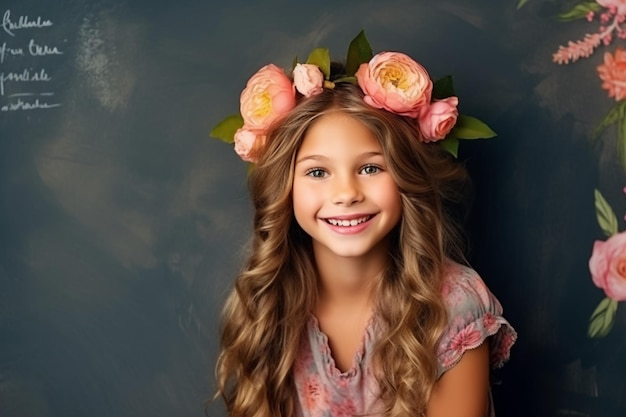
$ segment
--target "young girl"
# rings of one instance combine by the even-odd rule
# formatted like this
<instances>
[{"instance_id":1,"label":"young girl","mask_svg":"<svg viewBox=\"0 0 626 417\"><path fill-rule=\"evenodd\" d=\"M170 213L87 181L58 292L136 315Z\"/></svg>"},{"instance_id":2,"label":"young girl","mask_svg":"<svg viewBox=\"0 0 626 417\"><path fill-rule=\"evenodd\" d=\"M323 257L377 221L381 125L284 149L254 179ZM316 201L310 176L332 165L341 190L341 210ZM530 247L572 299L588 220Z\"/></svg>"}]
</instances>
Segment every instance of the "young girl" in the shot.
<instances>
[{"instance_id":1,"label":"young girl","mask_svg":"<svg viewBox=\"0 0 626 417\"><path fill-rule=\"evenodd\" d=\"M212 132L215 137L234 130L235 149L243 159L255 163L248 180L255 212L251 253L224 307L221 349L217 367L218 386L231 417L327 417L360 416L410 417L479 417L493 414L489 392L489 368L503 364L517 335L502 315L502 307L473 269L463 265L458 232L451 217L466 184L466 171L437 141L462 136L464 122L480 126L476 119L458 116L456 96L440 97L424 68L404 54L391 52L361 58L361 63L348 60L347 69L330 64L326 50L314 50L306 64L296 64L291 78L275 65L265 66L251 78L241 97L241 117L231 115Z\"/></svg>"}]
</instances>

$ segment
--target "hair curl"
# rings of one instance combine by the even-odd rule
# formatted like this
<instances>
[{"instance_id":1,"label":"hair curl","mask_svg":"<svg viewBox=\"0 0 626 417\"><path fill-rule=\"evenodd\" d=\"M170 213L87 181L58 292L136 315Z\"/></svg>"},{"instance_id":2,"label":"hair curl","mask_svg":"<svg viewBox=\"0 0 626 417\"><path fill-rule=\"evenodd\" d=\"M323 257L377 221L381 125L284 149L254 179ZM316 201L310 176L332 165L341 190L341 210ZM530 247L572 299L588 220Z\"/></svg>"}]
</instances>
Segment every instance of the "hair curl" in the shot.
<instances>
[{"instance_id":1,"label":"hair curl","mask_svg":"<svg viewBox=\"0 0 626 417\"><path fill-rule=\"evenodd\" d=\"M325 113L340 111L360 121L372 131L380 142L389 171L399 188L403 212L399 225L392 231L389 264L377 290L376 313L382 321L384 330L374 348L374 367L387 417L424 414L437 374L436 345L447 323L446 311L440 293L444 262L448 257L462 261L463 254L459 230L449 208L458 208L464 199L469 182L465 169L437 145L419 142L420 133L414 120L371 107L364 103L362 90L352 84L341 83L317 96L300 99L295 109L269 133L267 148L249 178L249 187L254 207L254 217L251 253L226 302L223 312L221 348L217 366L218 391L223 397L231 417L291 417L295 415L295 392L291 372L301 341L302 333L317 298L316 271L312 258L311 240L295 221L292 203L293 174L296 154L308 129Z\"/></svg>"}]
</instances>

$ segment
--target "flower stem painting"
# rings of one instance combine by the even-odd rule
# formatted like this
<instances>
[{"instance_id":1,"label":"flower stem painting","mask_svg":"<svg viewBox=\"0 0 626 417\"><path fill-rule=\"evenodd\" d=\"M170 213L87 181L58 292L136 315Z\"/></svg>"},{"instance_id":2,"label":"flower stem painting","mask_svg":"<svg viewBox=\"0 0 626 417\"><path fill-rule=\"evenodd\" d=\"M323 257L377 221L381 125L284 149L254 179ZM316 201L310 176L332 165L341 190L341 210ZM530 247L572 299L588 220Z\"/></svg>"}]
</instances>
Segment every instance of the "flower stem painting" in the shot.
<instances>
[{"instance_id":1,"label":"flower stem painting","mask_svg":"<svg viewBox=\"0 0 626 417\"><path fill-rule=\"evenodd\" d=\"M591 59L595 53L604 50L601 56L594 58L600 61L595 67L600 87L613 103L606 115L597 123L590 137L597 142L610 126L615 126L615 142L617 159L622 172L626 171L626 0L597 0L579 2L557 16L558 20L562 22L578 21L580 25L594 25L576 40L571 40L565 45L561 45L552 55L552 62L561 65L571 65L582 59ZM619 303L626 300L626 231L620 232L618 220L614 210L599 190L595 188L594 193L596 219L607 240L595 240L588 264L592 280L595 286L603 290L605 295L591 315L586 335L591 338L601 338L607 336L613 328ZM524 6L529 0L520 0L517 5L518 10Z\"/></svg>"},{"instance_id":2,"label":"flower stem painting","mask_svg":"<svg viewBox=\"0 0 626 417\"><path fill-rule=\"evenodd\" d=\"M553 62L563 65L573 63L580 59L591 57L601 45L607 47L617 42L626 40L626 29L623 25L626 21L626 2L622 0L598 0L579 3L569 10L557 16L562 21L585 20L590 24L595 25L594 30L583 35L581 39L569 42L566 46L561 45L552 57ZM597 73L601 81L601 87L615 103L603 119L598 123L593 135L594 139L598 138L603 131L610 126L616 125L617 151L622 168L626 171L626 49L617 45L613 51L605 51L603 55L603 62L596 67Z\"/></svg>"},{"instance_id":3,"label":"flower stem painting","mask_svg":"<svg viewBox=\"0 0 626 417\"><path fill-rule=\"evenodd\" d=\"M619 233L617 218L613 210L599 191L595 189L595 204L598 223L604 233L609 238L605 241L594 241L592 255L589 261L589 267L594 284L604 290L606 297L600 303L591 316L588 331L588 336L593 338L606 336L613 327L615 315L619 302L626 301L626 232Z\"/></svg>"}]
</instances>

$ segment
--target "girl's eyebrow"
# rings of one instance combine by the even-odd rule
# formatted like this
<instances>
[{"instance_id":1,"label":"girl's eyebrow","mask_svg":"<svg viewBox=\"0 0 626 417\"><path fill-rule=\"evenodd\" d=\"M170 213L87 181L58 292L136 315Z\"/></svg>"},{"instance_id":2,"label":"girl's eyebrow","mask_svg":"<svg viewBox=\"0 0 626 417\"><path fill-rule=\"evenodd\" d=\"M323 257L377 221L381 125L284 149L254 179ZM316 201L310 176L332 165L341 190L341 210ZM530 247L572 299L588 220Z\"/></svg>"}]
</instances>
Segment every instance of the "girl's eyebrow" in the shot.
<instances>
[{"instance_id":1,"label":"girl's eyebrow","mask_svg":"<svg viewBox=\"0 0 626 417\"><path fill-rule=\"evenodd\" d=\"M308 155L300 158L296 160L296 164L309 160L318 161L327 160L328 158L324 156L320 155L314 155Z\"/></svg>"},{"instance_id":2,"label":"girl's eyebrow","mask_svg":"<svg viewBox=\"0 0 626 417\"><path fill-rule=\"evenodd\" d=\"M306 155L296 160L296 164L309 160L318 161L324 161L330 159L326 156L322 155L313 154L311 155ZM371 157L379 156L383 156L382 152L374 151L366 152L357 155L357 159L365 159Z\"/></svg>"}]
</instances>

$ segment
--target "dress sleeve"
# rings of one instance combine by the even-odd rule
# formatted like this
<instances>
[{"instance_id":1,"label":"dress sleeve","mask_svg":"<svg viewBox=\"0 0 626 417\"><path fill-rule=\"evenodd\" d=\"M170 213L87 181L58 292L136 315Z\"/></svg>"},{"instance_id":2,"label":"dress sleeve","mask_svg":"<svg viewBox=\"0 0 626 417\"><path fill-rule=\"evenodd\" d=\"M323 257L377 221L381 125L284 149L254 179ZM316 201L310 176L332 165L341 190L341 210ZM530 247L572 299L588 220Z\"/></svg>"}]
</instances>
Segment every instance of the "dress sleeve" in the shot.
<instances>
[{"instance_id":1,"label":"dress sleeve","mask_svg":"<svg viewBox=\"0 0 626 417\"><path fill-rule=\"evenodd\" d=\"M448 325L440 341L438 348L438 376L453 367L461 358L464 352L477 347L489 337L490 349L490 363L493 369L500 367L508 360L511 348L517 337L517 333L502 315L502 306L475 271L468 267L454 263L449 263L446 268L446 272L442 292L443 298L448 310Z\"/></svg>"}]
</instances>

